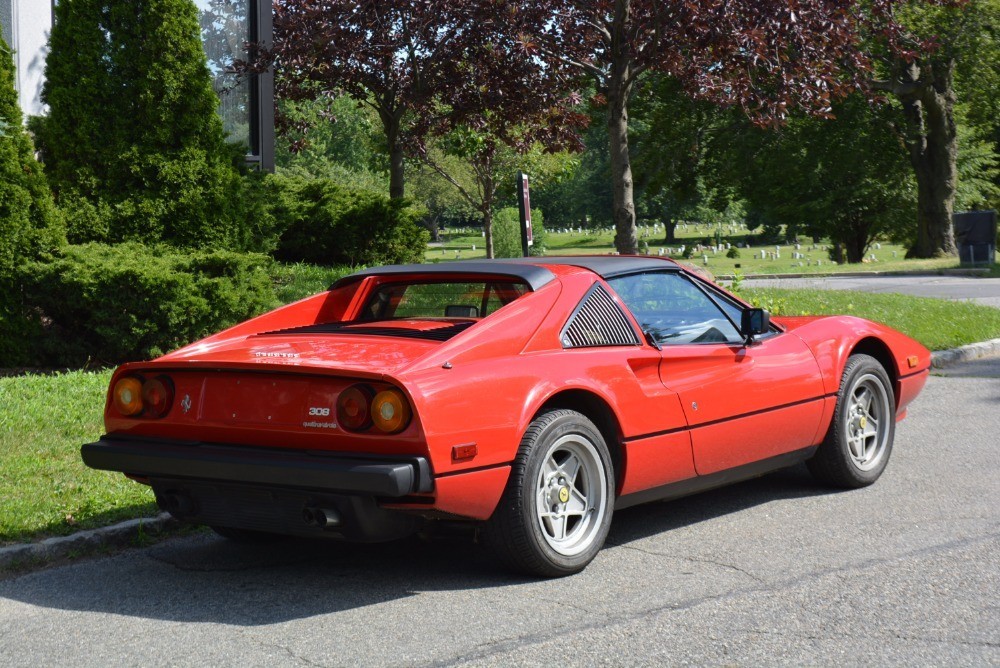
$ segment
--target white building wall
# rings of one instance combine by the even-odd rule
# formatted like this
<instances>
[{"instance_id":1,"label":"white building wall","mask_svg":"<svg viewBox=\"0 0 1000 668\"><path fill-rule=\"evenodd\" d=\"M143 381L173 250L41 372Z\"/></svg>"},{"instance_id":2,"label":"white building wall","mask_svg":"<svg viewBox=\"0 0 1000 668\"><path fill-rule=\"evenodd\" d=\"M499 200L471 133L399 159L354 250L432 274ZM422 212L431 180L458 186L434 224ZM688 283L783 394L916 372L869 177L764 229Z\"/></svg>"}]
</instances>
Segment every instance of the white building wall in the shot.
<instances>
[{"instance_id":1,"label":"white building wall","mask_svg":"<svg viewBox=\"0 0 1000 668\"><path fill-rule=\"evenodd\" d=\"M13 47L16 51L15 60L17 71L17 86L21 108L26 116L43 114L45 110L40 98L42 85L44 81L45 58L47 53L47 43L52 24L52 0L10 0L11 4Z\"/></svg>"}]
</instances>

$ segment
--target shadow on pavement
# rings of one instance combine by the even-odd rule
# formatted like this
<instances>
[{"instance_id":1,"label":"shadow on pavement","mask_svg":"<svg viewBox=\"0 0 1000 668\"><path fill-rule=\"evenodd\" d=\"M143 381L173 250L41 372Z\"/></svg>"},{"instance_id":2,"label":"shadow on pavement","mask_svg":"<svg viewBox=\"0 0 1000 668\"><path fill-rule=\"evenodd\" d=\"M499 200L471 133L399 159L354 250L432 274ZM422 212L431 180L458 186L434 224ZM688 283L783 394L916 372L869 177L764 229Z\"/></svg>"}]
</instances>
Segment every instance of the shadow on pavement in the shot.
<instances>
[{"instance_id":1,"label":"shadow on pavement","mask_svg":"<svg viewBox=\"0 0 1000 668\"><path fill-rule=\"evenodd\" d=\"M537 581L503 572L468 538L445 538L424 542L415 538L389 544L359 545L291 539L264 545L238 544L205 532L104 558L93 559L37 572L0 582L0 597L40 607L72 611L87 611L181 622L210 622L244 626L266 625L369 606L412 596L419 592L465 590L514 586L531 586ZM829 493L812 482L807 471L800 466L736 485L665 503L654 503L629 509L615 516L608 544L620 545L774 501ZM588 572L560 581L571 587L573 578L588 578Z\"/></svg>"}]
</instances>

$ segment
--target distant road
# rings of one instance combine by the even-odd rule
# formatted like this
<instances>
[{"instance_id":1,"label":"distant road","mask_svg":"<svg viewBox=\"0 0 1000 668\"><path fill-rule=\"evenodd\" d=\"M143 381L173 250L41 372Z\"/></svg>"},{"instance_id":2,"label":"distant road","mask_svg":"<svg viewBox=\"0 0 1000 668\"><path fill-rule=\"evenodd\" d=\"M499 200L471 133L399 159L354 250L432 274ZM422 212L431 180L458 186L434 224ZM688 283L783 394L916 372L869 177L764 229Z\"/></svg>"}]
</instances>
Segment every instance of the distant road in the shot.
<instances>
[{"instance_id":1,"label":"distant road","mask_svg":"<svg viewBox=\"0 0 1000 668\"><path fill-rule=\"evenodd\" d=\"M876 293L897 293L915 296L931 297L952 300L969 300L982 304L1000 308L1000 278L980 278L957 276L874 276L870 277L831 277L776 279L744 279L743 286L751 287L812 288L816 289L849 290Z\"/></svg>"}]
</instances>

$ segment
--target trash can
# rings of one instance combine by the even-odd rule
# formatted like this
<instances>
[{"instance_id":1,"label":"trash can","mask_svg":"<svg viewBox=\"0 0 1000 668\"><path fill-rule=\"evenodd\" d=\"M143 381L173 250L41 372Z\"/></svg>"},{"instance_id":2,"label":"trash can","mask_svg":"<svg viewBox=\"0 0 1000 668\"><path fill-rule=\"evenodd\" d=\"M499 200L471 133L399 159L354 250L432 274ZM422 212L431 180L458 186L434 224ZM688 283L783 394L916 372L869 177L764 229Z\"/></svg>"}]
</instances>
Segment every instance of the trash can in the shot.
<instances>
[{"instance_id":1,"label":"trash can","mask_svg":"<svg viewBox=\"0 0 1000 668\"><path fill-rule=\"evenodd\" d=\"M997 235L997 211L993 210L953 213L953 223L960 259L960 265L964 267L984 266L993 265L995 256Z\"/></svg>"}]
</instances>

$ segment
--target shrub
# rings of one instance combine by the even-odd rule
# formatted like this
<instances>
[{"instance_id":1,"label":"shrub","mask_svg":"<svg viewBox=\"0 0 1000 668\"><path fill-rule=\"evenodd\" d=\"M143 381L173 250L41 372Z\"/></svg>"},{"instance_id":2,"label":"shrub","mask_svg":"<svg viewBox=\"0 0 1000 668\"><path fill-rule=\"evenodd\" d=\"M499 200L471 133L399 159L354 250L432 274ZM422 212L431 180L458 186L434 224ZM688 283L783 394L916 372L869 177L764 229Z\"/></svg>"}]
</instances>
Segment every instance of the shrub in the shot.
<instances>
[{"instance_id":1,"label":"shrub","mask_svg":"<svg viewBox=\"0 0 1000 668\"><path fill-rule=\"evenodd\" d=\"M14 66L11 50L0 38L0 352L0 367L23 365L29 361L25 335L28 324L25 318L15 275L22 263L64 243L63 223L54 203L41 167L35 159L32 140L23 128L22 115L14 86Z\"/></svg>"},{"instance_id":2,"label":"shrub","mask_svg":"<svg viewBox=\"0 0 1000 668\"><path fill-rule=\"evenodd\" d=\"M515 207L508 207L495 212L493 219L493 232L494 256L499 258L522 257L522 245L520 225L520 210ZM533 245L529 250L531 256L544 256L545 247L545 234L543 213L540 209L532 208L531 212L533 239Z\"/></svg>"},{"instance_id":3,"label":"shrub","mask_svg":"<svg viewBox=\"0 0 1000 668\"><path fill-rule=\"evenodd\" d=\"M183 253L164 247L147 247L135 242L112 246L95 243L65 247L46 260L26 264L22 277L26 302L37 309L35 325L45 330L35 353L39 363L50 366L117 363L123 360L152 358L278 305L268 271L272 262L267 256L226 251Z\"/></svg>"},{"instance_id":4,"label":"shrub","mask_svg":"<svg viewBox=\"0 0 1000 668\"><path fill-rule=\"evenodd\" d=\"M70 211L72 240L165 242L183 246L246 248L250 236L243 229L253 218L246 213L246 182L237 165L242 161L243 148L227 144L199 33L197 10L191 0L144 0L140 3L75 0L56 4L42 100L50 106L48 115L33 122L45 160L45 169L61 206Z\"/></svg>"},{"instance_id":5,"label":"shrub","mask_svg":"<svg viewBox=\"0 0 1000 668\"><path fill-rule=\"evenodd\" d=\"M379 193L348 188L325 179L308 179L300 177L272 176L269 180L275 191L276 204L270 209L281 234L275 255L280 259L292 262L305 262L327 266L345 264L352 266L420 262L426 249L429 233L418 224L423 212L403 200L391 199Z\"/></svg>"},{"instance_id":6,"label":"shrub","mask_svg":"<svg viewBox=\"0 0 1000 668\"><path fill-rule=\"evenodd\" d=\"M740 252L736 246L731 246L726 253L726 257L732 259L738 259L740 256Z\"/></svg>"}]
</instances>

